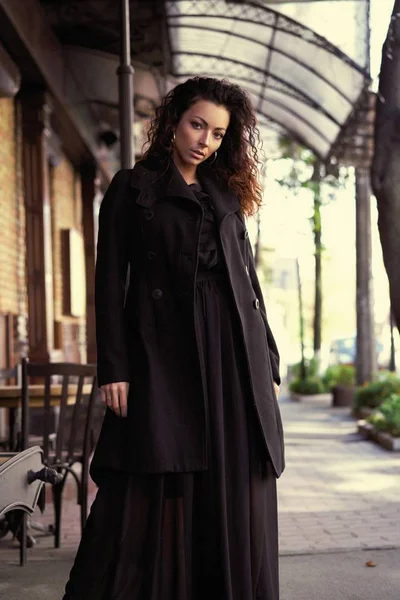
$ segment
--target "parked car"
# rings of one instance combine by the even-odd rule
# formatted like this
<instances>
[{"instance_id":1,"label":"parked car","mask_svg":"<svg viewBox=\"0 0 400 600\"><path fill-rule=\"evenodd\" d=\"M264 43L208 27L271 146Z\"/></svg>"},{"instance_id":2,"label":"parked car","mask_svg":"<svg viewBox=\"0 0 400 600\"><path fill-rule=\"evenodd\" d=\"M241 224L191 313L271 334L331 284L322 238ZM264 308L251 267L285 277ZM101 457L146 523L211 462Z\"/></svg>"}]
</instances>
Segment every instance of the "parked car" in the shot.
<instances>
[{"instance_id":1,"label":"parked car","mask_svg":"<svg viewBox=\"0 0 400 600\"><path fill-rule=\"evenodd\" d=\"M356 358L356 336L352 336L350 337L345 337L332 340L330 347L329 365L340 364L345 364L354 365ZM385 347L383 345L379 340L375 339L375 344L378 366L387 368L387 364L382 364L381 356Z\"/></svg>"}]
</instances>

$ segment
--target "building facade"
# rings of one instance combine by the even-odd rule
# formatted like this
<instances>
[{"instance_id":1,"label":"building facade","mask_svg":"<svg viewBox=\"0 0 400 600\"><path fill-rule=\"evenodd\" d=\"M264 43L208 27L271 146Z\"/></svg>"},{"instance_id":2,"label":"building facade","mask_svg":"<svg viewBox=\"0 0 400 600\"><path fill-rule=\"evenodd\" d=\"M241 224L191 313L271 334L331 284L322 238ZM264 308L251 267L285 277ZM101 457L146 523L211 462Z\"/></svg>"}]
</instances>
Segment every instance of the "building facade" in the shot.
<instances>
[{"instance_id":1,"label":"building facade","mask_svg":"<svg viewBox=\"0 0 400 600\"><path fill-rule=\"evenodd\" d=\"M107 163L101 143L89 145L87 141L91 123L76 119L69 106L63 103L46 82L46 69L57 67L56 55L52 54L51 42L56 46L50 29L45 30L41 50L42 62L29 52L29 45L22 34L29 14L20 14L20 22L8 23L7 35L0 34L0 311L0 368L13 367L24 354L37 361L95 361L93 280L95 259L96 222L100 201L112 175ZM0 10L0 31L5 32L6 15ZM35 18L37 23L41 16L39 12ZM92 137L96 140L96 132L92 131Z\"/></svg>"}]
</instances>

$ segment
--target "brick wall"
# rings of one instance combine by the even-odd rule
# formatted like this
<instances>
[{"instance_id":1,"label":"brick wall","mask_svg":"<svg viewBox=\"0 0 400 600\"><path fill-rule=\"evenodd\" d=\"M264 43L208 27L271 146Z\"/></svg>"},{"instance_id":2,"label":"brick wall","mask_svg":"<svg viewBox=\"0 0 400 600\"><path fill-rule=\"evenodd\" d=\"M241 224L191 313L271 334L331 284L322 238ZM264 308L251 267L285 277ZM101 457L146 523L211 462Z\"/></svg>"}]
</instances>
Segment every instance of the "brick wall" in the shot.
<instances>
[{"instance_id":1,"label":"brick wall","mask_svg":"<svg viewBox=\"0 0 400 600\"><path fill-rule=\"evenodd\" d=\"M9 313L18 314L18 277L17 273L18 257L18 212L16 178L16 152L14 99L0 98L0 105L0 235L0 313Z\"/></svg>"},{"instance_id":2,"label":"brick wall","mask_svg":"<svg viewBox=\"0 0 400 600\"><path fill-rule=\"evenodd\" d=\"M0 99L0 290L0 314L15 314L13 347L16 361L26 342L27 299L25 230L25 214L21 149L22 133L17 103L12 99ZM59 344L54 355L54 359L86 361L85 317L75 317L65 314L64 305L64 284L62 246L61 231L65 229L75 228L82 233L82 205L80 177L65 155L59 164L51 169L51 194L54 290L54 317ZM0 352L4 354L5 340L0 338Z\"/></svg>"},{"instance_id":3,"label":"brick wall","mask_svg":"<svg viewBox=\"0 0 400 600\"><path fill-rule=\"evenodd\" d=\"M53 236L53 267L54 289L54 316L56 324L56 335L55 340L59 342L58 349L62 351L62 359L85 361L86 352L85 343L85 317L74 317L65 313L65 296L68 290L64 289L65 277L65 257L63 253L62 230L74 228L82 234L82 204L80 178L74 167L64 155L59 164L51 169L52 232ZM84 255L81 259L84 263Z\"/></svg>"}]
</instances>

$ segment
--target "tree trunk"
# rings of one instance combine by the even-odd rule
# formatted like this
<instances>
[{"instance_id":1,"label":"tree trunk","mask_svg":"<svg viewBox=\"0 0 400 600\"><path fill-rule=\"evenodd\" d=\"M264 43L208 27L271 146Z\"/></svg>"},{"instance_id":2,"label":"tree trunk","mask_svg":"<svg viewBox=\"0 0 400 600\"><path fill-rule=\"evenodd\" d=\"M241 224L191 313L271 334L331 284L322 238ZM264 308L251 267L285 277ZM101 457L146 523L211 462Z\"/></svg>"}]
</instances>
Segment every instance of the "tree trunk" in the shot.
<instances>
[{"instance_id":1,"label":"tree trunk","mask_svg":"<svg viewBox=\"0 0 400 600\"><path fill-rule=\"evenodd\" d=\"M298 287L299 309L299 317L300 337L301 353L300 372L300 376L301 380L305 380L306 376L305 360L304 349L304 320L303 311L302 292L300 272L300 268L298 259L296 259L296 263L297 279Z\"/></svg>"},{"instance_id":2,"label":"tree trunk","mask_svg":"<svg viewBox=\"0 0 400 600\"><path fill-rule=\"evenodd\" d=\"M357 337L357 353L356 358L357 384L362 385L366 382L372 380L376 370L376 351L374 335L373 314L371 260L371 193L369 173L367 169L358 166L356 170L356 269Z\"/></svg>"},{"instance_id":3,"label":"tree trunk","mask_svg":"<svg viewBox=\"0 0 400 600\"><path fill-rule=\"evenodd\" d=\"M390 310L390 352L389 371L393 372L394 374L396 371L396 355L395 351L394 332L394 326L395 324L392 310Z\"/></svg>"},{"instance_id":4,"label":"tree trunk","mask_svg":"<svg viewBox=\"0 0 400 600\"><path fill-rule=\"evenodd\" d=\"M319 160L316 160L312 177L314 200L313 227L315 250L315 291L314 314L313 331L314 329L314 356L318 358L321 350L322 334L322 244L321 199L321 164Z\"/></svg>"},{"instance_id":5,"label":"tree trunk","mask_svg":"<svg viewBox=\"0 0 400 600\"><path fill-rule=\"evenodd\" d=\"M255 245L254 258L256 270L258 268L260 260L261 242L261 218L260 211L258 211L256 219L257 227L257 231Z\"/></svg>"},{"instance_id":6,"label":"tree trunk","mask_svg":"<svg viewBox=\"0 0 400 600\"><path fill-rule=\"evenodd\" d=\"M398 329L400 325L400 243L400 139L400 17L400 0L395 1L389 32L383 50L379 90L377 98L375 132L375 150L372 168L372 187L377 199L379 217L378 223L385 267L389 281L390 295L392 310Z\"/></svg>"}]
</instances>

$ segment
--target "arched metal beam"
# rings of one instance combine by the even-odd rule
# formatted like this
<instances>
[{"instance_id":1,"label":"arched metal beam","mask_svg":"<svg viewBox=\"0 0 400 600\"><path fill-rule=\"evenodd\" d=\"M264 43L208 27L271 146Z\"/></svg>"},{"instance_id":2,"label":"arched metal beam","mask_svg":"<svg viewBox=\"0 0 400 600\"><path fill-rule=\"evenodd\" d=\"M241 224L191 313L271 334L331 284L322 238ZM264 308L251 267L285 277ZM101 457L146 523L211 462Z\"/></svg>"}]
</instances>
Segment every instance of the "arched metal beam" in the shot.
<instances>
[{"instance_id":1,"label":"arched metal beam","mask_svg":"<svg viewBox=\"0 0 400 600\"><path fill-rule=\"evenodd\" d=\"M267 98L263 97L262 100L270 103L274 105L288 113L294 116L297 120L302 122L308 127L314 131L318 136L330 145L331 145L331 139L329 138L316 127L314 123L311 122L298 112L282 103L278 99L272 98ZM261 110L260 105L256 110L257 113L264 116L268 116ZM193 73L186 73L181 75L184 77L190 77L196 75ZM223 77L225 73L213 73L218 77ZM285 127L287 126L281 124Z\"/></svg>"},{"instance_id":2,"label":"arched metal beam","mask_svg":"<svg viewBox=\"0 0 400 600\"><path fill-rule=\"evenodd\" d=\"M267 53L267 57L265 65L265 70L266 74L271 72L271 63L273 55L272 47L274 47L276 34L277 30L275 27L271 36L271 44L265 46L269 48L269 52ZM268 80L268 76L265 76L263 80L260 93L258 102L259 108L261 107L265 94L267 87ZM277 22L277 18L275 16L275 23Z\"/></svg>"},{"instance_id":3,"label":"arched metal beam","mask_svg":"<svg viewBox=\"0 0 400 600\"><path fill-rule=\"evenodd\" d=\"M282 22L290 24L290 28L285 28L276 24L273 26L280 31L306 41L334 56L338 58L358 72L363 75L369 80L370 76L365 69L352 60L349 56L325 38L314 31L295 20L269 7L265 7L250 1L247 1L240 5L240 16L229 15L225 15L210 11L205 14L193 12L185 13L177 12L174 14L167 13L167 20L181 17L200 18L208 17L240 22L260 25L260 21L255 18L249 18L246 14L246 10L252 9L269 14L274 16L276 23ZM175 0L168 3L171 8L177 8L184 0ZM262 22L262 26L272 28L271 24ZM192 5L197 7L201 3L192 1ZM300 31L304 32L307 35L304 37L297 32Z\"/></svg>"},{"instance_id":4,"label":"arched metal beam","mask_svg":"<svg viewBox=\"0 0 400 600\"><path fill-rule=\"evenodd\" d=\"M320 137L326 141L330 146L331 140L318 130L316 126L301 115L296 111L284 105L277 100L268 98L263 100L270 103L274 105L292 115L298 120L305 124L311 129Z\"/></svg>"},{"instance_id":5,"label":"arched metal beam","mask_svg":"<svg viewBox=\"0 0 400 600\"><path fill-rule=\"evenodd\" d=\"M169 25L169 29L193 29L203 31L210 31L214 33L219 33L224 34L256 44L264 48L268 48L271 52L275 52L291 60L309 71L328 85L352 106L353 102L341 89L334 85L334 82L321 74L312 67L303 62L298 58L274 46L235 32L230 32L225 30L212 27L208 27L193 25ZM268 70L263 71L268 75L272 75ZM223 59L222 55L220 58Z\"/></svg>"},{"instance_id":6,"label":"arched metal beam","mask_svg":"<svg viewBox=\"0 0 400 600\"><path fill-rule=\"evenodd\" d=\"M298 132L293 131L293 129L289 127L278 119L277 118L273 118L262 111L257 111L258 114L268 121L277 125L283 129L289 134L292 139L296 141L303 146L305 146L314 152L315 155L323 159L327 158L321 155L320 151L311 143L307 140L302 137Z\"/></svg>"},{"instance_id":7,"label":"arched metal beam","mask_svg":"<svg viewBox=\"0 0 400 600\"><path fill-rule=\"evenodd\" d=\"M317 103L307 94L306 94L293 85L287 82L281 78L275 75L270 73L269 76L290 89L301 97L305 98L308 102L310 106L325 116L330 120L341 128L343 125L332 115L325 109ZM262 68L247 64L239 60L226 57L223 57L211 54L202 54L194 52L188 52L172 52L173 56L195 56L206 59L207 58L216 60L241 66L265 76L266 74ZM174 71L172 75L178 77L183 74L175 72L174 65L173 67ZM251 83L259 83L254 81Z\"/></svg>"},{"instance_id":8,"label":"arched metal beam","mask_svg":"<svg viewBox=\"0 0 400 600\"><path fill-rule=\"evenodd\" d=\"M297 132L293 131L285 122L273 117L272 116L257 108L256 113L268 121L275 123L290 134L291 137L309 148L318 156L322 158L325 158L318 149L314 145L304 138ZM198 74L193 72L186 72L179 75L179 77L185 78L192 77ZM324 136L318 131L316 130L317 135L331 146L331 141ZM223 77L224 73L218 72L214 74L218 77ZM286 110L291 111L286 107L280 107ZM311 125L308 122L305 123L309 126ZM269 99L266 101L270 101Z\"/></svg>"}]
</instances>

